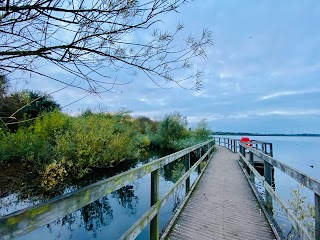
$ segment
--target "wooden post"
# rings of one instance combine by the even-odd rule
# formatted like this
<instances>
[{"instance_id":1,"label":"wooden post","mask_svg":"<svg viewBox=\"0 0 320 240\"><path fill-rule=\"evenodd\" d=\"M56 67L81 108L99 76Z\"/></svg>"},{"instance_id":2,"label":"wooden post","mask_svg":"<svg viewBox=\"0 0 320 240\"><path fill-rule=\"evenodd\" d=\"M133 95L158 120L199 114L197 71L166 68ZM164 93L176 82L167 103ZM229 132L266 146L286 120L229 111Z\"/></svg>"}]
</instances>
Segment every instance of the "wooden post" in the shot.
<instances>
[{"instance_id":1,"label":"wooden post","mask_svg":"<svg viewBox=\"0 0 320 240\"><path fill-rule=\"evenodd\" d=\"M201 152L202 148L199 148L198 151L198 161L201 157ZM201 172L201 164L199 164L197 168L198 172L199 175Z\"/></svg>"},{"instance_id":2,"label":"wooden post","mask_svg":"<svg viewBox=\"0 0 320 240\"><path fill-rule=\"evenodd\" d=\"M151 207L159 201L159 178L160 174L159 169L155 170L156 171L151 172ZM159 214L158 214L151 220L150 225L150 240L158 240L159 238Z\"/></svg>"},{"instance_id":3,"label":"wooden post","mask_svg":"<svg viewBox=\"0 0 320 240\"><path fill-rule=\"evenodd\" d=\"M249 163L254 167L254 162L253 153L250 151ZM251 170L250 168L250 179L253 183L254 181L254 174Z\"/></svg>"},{"instance_id":4,"label":"wooden post","mask_svg":"<svg viewBox=\"0 0 320 240\"><path fill-rule=\"evenodd\" d=\"M231 151L234 152L234 140L231 140Z\"/></svg>"},{"instance_id":5,"label":"wooden post","mask_svg":"<svg viewBox=\"0 0 320 240\"><path fill-rule=\"evenodd\" d=\"M241 148L239 150L242 155L243 155L244 149L244 147L239 144L239 148ZM241 157L239 158L241 159L239 159L242 166L243 168L243 161Z\"/></svg>"},{"instance_id":6,"label":"wooden post","mask_svg":"<svg viewBox=\"0 0 320 240\"><path fill-rule=\"evenodd\" d=\"M220 145L220 136L219 138L219 147Z\"/></svg>"},{"instance_id":7,"label":"wooden post","mask_svg":"<svg viewBox=\"0 0 320 240\"><path fill-rule=\"evenodd\" d=\"M273 147L271 142L270 145L270 156L273 157Z\"/></svg>"},{"instance_id":8,"label":"wooden post","mask_svg":"<svg viewBox=\"0 0 320 240\"><path fill-rule=\"evenodd\" d=\"M315 240L320 240L320 196L315 193Z\"/></svg>"},{"instance_id":9,"label":"wooden post","mask_svg":"<svg viewBox=\"0 0 320 240\"><path fill-rule=\"evenodd\" d=\"M184 161L185 171L187 172L190 168L190 154L189 152L186 156L185 154ZM185 182L186 195L190 190L190 177L188 177Z\"/></svg>"},{"instance_id":10,"label":"wooden post","mask_svg":"<svg viewBox=\"0 0 320 240\"><path fill-rule=\"evenodd\" d=\"M272 188L272 165L269 163L265 161L264 162L264 174L265 180ZM271 212L273 207L272 201L272 197L266 190L266 206Z\"/></svg>"}]
</instances>

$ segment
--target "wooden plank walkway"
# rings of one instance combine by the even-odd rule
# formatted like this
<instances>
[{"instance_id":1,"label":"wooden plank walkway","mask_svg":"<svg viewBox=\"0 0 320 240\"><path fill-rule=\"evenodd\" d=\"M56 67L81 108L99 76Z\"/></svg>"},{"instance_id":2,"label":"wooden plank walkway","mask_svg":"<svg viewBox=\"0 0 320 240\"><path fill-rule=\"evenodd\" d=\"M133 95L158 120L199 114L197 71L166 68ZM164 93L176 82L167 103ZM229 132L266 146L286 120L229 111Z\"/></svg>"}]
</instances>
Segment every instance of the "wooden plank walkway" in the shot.
<instances>
[{"instance_id":1,"label":"wooden plank walkway","mask_svg":"<svg viewBox=\"0 0 320 240\"><path fill-rule=\"evenodd\" d=\"M216 151L205 172L178 218L168 238L172 240L177 239L181 240L186 239L190 240L215 239L244 239L248 240L253 239L275 239L275 237L244 175L237 161L239 157L238 153L233 153L224 147L216 146Z\"/></svg>"}]
</instances>

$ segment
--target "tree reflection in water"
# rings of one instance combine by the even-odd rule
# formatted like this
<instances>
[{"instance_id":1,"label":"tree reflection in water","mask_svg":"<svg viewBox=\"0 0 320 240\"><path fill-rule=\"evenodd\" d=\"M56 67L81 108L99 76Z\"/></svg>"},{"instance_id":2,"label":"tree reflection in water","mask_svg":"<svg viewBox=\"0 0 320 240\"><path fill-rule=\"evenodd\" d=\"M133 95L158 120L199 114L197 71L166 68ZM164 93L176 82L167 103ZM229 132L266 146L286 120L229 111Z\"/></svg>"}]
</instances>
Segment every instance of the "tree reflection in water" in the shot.
<instances>
[{"instance_id":1,"label":"tree reflection in water","mask_svg":"<svg viewBox=\"0 0 320 240\"><path fill-rule=\"evenodd\" d=\"M107 196L102 198L84 207L80 210L82 219L85 225L85 229L88 231L93 231L94 235L95 238L96 236L96 232L100 227L105 226L113 219L113 212L110 205L109 204Z\"/></svg>"},{"instance_id":2,"label":"tree reflection in water","mask_svg":"<svg viewBox=\"0 0 320 240\"><path fill-rule=\"evenodd\" d=\"M117 199L118 203L127 210L126 213L131 216L136 214L136 209L138 202L138 197L134 195L133 185L128 185L126 186L121 188L112 193L112 197Z\"/></svg>"}]
</instances>

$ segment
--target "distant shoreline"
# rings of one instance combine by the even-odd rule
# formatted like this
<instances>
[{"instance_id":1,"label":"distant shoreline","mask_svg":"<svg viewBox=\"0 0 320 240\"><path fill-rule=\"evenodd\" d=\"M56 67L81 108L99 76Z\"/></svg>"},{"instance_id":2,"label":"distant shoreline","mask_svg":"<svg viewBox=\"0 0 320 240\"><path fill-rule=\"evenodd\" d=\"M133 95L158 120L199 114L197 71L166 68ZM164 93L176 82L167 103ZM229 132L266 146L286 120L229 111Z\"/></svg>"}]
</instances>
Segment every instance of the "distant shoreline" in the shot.
<instances>
[{"instance_id":1,"label":"distant shoreline","mask_svg":"<svg viewBox=\"0 0 320 240\"><path fill-rule=\"evenodd\" d=\"M303 133L299 134L285 134L277 133L269 134L255 133L237 132L239 133L229 132L213 132L213 135L225 135L242 136L279 136L296 137L320 137L320 134Z\"/></svg>"}]
</instances>

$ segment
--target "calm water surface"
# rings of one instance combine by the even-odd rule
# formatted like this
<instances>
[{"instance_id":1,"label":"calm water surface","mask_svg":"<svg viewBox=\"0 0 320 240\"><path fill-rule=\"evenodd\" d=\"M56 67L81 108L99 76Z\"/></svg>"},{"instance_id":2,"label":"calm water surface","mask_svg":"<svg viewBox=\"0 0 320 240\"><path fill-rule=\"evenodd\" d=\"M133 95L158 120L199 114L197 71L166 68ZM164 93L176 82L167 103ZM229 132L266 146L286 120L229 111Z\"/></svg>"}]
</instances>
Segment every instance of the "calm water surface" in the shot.
<instances>
[{"instance_id":1,"label":"calm water surface","mask_svg":"<svg viewBox=\"0 0 320 240\"><path fill-rule=\"evenodd\" d=\"M44 226L19 238L28 240L31 239L91 239L117 239L124 233L144 214L150 209L150 184L151 178L149 174L144 177L88 205L77 211ZM12 194L4 198L0 199L0 216L6 215L10 213L30 206L40 202L36 197L32 197L25 199L20 199L18 192L17 194ZM170 164L160 170L160 197L163 197L174 184L178 175L183 174L184 168L181 161L177 163ZM163 228L171 216L176 207L180 202L185 192L184 185L177 190L173 196L160 211L160 227ZM168 154L163 152L152 152L146 158L139 161L131 167L137 167ZM149 239L149 226L147 226L137 239ZM194 172L191 176L191 183L193 183L198 173ZM65 193L72 191L74 187L65 188Z\"/></svg>"}]
</instances>

